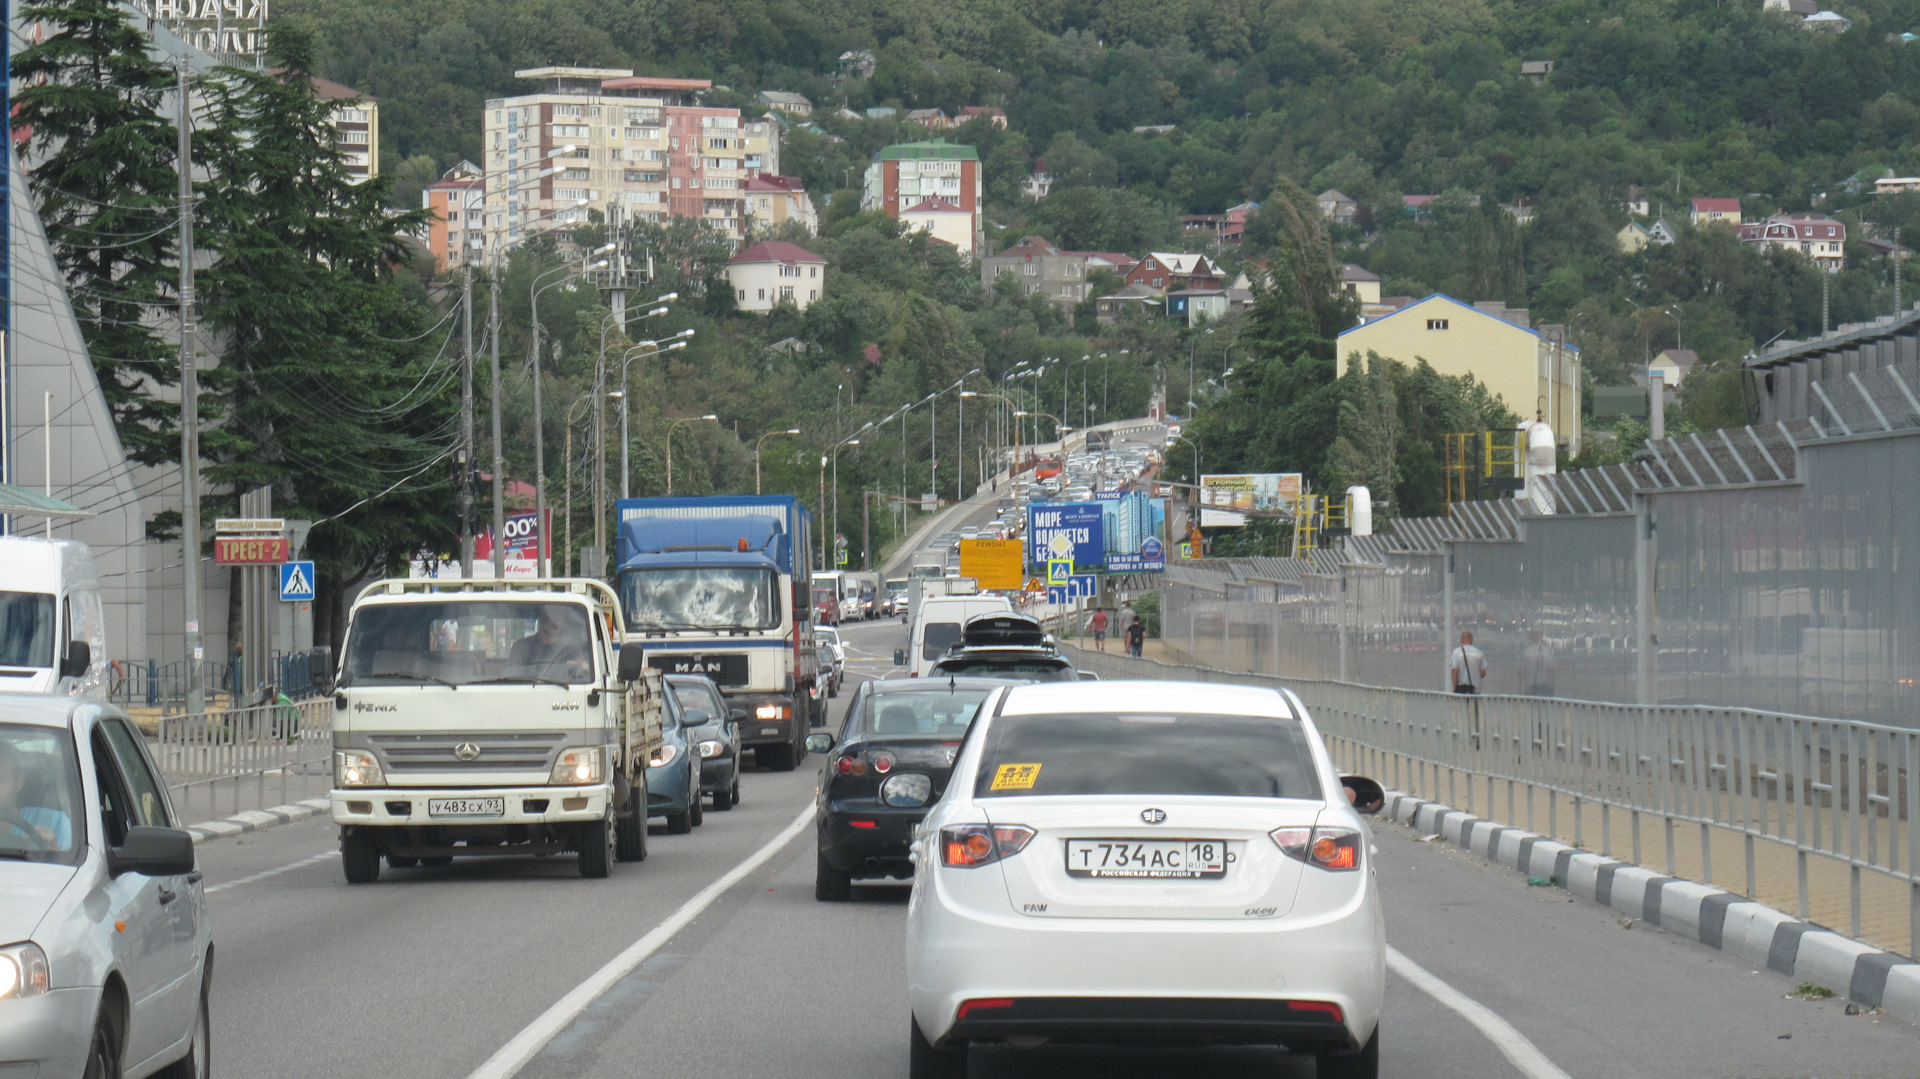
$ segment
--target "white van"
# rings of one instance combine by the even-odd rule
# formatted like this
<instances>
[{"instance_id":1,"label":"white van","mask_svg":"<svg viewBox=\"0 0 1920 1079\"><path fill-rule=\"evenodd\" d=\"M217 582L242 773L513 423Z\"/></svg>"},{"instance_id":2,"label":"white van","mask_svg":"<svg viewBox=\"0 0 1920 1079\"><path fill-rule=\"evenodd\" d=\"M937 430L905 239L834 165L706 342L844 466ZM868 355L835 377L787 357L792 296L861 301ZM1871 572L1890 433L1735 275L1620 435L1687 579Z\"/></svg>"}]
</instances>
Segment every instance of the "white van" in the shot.
<instances>
[{"instance_id":1,"label":"white van","mask_svg":"<svg viewBox=\"0 0 1920 1079\"><path fill-rule=\"evenodd\" d=\"M76 541L10 536L0 538L0 692L39 693L102 701L107 697L109 659L104 633L104 614L95 567L88 546Z\"/></svg>"},{"instance_id":2,"label":"white van","mask_svg":"<svg viewBox=\"0 0 1920 1079\"><path fill-rule=\"evenodd\" d=\"M998 595L970 595L929 597L919 602L912 629L910 649L903 655L896 653L896 662L908 667L910 677L923 677L961 636L963 627L968 620L978 615L1012 611L1012 606L1006 598Z\"/></svg>"}]
</instances>

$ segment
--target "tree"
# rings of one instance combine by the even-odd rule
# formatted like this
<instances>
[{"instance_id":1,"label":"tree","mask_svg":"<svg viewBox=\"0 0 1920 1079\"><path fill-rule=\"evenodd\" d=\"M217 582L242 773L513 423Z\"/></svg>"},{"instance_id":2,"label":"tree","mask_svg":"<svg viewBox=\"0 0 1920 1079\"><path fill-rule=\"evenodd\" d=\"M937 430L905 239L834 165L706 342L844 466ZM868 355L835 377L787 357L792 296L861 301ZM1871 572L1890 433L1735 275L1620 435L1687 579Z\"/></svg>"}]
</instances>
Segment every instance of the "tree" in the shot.
<instances>
[{"instance_id":1,"label":"tree","mask_svg":"<svg viewBox=\"0 0 1920 1079\"><path fill-rule=\"evenodd\" d=\"M14 56L11 74L19 88L13 129L26 134L27 177L56 259L67 280L72 306L123 448L132 459L151 465L178 457L178 405L155 399L152 390L178 381L178 353L161 335L154 308L170 300L176 278L177 128L159 110L176 81L173 71L148 57L146 36L131 23L128 9L112 0L43 0L23 5L18 17L42 26L43 36Z\"/></svg>"}]
</instances>

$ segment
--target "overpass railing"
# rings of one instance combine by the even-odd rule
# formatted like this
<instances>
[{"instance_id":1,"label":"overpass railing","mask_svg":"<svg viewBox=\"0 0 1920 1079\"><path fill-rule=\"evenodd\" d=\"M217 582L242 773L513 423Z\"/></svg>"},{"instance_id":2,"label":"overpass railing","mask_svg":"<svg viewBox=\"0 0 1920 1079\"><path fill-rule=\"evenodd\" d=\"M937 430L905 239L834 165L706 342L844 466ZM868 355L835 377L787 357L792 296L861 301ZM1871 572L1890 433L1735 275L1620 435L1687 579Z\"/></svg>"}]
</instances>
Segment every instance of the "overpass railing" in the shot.
<instances>
[{"instance_id":1,"label":"overpass railing","mask_svg":"<svg viewBox=\"0 0 1920 1079\"><path fill-rule=\"evenodd\" d=\"M1802 919L1809 917L1814 878L1832 882L1824 859L1845 869L1850 936L1861 937L1862 898L1875 876L1905 885L1909 949L1920 943L1920 833L1920 731L1740 708L1627 704L1520 696L1476 696L1224 671L1070 648L1075 665L1106 678L1181 679L1293 689L1307 705L1340 766L1403 790L1489 816L1500 812L1496 790L1505 785L1504 823L1536 832L1536 802L1545 805L1544 834L1565 837L1611 855L1618 814L1626 814L1633 862L1646 865L1642 826L1655 823L1669 876L1679 860L1705 884L1714 881L1716 834L1723 856L1737 846L1746 896L1758 897L1764 875L1779 881L1789 861ZM1476 810L1476 787L1485 791Z\"/></svg>"},{"instance_id":2,"label":"overpass railing","mask_svg":"<svg viewBox=\"0 0 1920 1079\"><path fill-rule=\"evenodd\" d=\"M331 697L319 697L161 718L149 745L164 776L177 813L188 823L284 804L326 793L331 784Z\"/></svg>"}]
</instances>

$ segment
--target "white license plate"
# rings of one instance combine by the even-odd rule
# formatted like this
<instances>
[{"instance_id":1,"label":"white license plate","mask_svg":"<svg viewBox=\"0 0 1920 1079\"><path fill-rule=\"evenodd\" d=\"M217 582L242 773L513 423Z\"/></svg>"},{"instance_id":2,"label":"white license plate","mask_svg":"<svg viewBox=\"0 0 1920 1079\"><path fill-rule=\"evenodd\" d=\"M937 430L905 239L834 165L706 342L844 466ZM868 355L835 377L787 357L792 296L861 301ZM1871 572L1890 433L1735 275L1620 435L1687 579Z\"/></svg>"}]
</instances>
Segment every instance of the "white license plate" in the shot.
<instances>
[{"instance_id":1,"label":"white license plate","mask_svg":"<svg viewBox=\"0 0 1920 1079\"><path fill-rule=\"evenodd\" d=\"M429 815L433 817L457 817L474 818L503 816L505 811L505 799L501 797L488 798L450 799L430 799L428 805Z\"/></svg>"},{"instance_id":2,"label":"white license plate","mask_svg":"<svg viewBox=\"0 0 1920 1079\"><path fill-rule=\"evenodd\" d=\"M781 732L780 728L776 727L767 727L761 729L761 736L778 736Z\"/></svg>"},{"instance_id":3,"label":"white license plate","mask_svg":"<svg viewBox=\"0 0 1920 1079\"><path fill-rule=\"evenodd\" d=\"M1218 879L1224 877L1230 857L1224 840L1180 839L1145 841L1122 839L1071 839L1066 841L1066 868L1069 876L1092 878L1175 879Z\"/></svg>"}]
</instances>

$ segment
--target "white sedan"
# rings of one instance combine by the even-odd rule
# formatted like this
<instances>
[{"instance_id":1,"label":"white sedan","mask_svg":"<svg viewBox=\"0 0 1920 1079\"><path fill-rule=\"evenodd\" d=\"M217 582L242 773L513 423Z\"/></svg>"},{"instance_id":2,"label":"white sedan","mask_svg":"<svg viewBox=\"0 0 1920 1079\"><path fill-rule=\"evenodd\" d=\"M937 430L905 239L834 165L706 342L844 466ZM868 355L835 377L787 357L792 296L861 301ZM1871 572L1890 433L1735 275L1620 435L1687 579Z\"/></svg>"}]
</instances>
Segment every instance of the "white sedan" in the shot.
<instances>
[{"instance_id":1,"label":"white sedan","mask_svg":"<svg viewBox=\"0 0 1920 1079\"><path fill-rule=\"evenodd\" d=\"M951 782L916 836L906 947L911 1009L910 1075L918 1079L962 1079L971 1043L1166 1043L1276 1045L1317 1056L1322 1079L1377 1076L1386 945L1365 814L1377 813L1385 798L1377 782L1336 774L1307 711L1293 694L1248 687L1156 681L1011 686L984 702L954 766Z\"/></svg>"}]
</instances>

